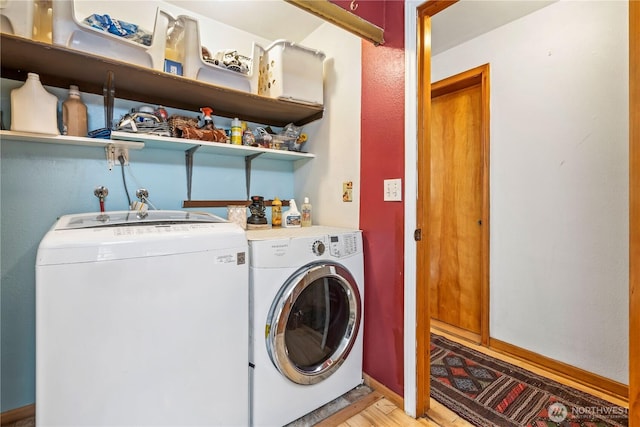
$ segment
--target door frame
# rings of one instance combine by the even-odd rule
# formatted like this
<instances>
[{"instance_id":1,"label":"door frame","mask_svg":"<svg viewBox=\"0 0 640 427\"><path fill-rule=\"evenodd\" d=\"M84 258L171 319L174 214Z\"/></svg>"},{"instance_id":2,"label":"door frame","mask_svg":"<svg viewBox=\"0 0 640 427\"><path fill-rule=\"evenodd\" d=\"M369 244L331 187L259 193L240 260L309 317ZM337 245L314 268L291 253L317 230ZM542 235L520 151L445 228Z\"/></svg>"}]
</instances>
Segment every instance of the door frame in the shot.
<instances>
[{"instance_id":1,"label":"door frame","mask_svg":"<svg viewBox=\"0 0 640 427\"><path fill-rule=\"evenodd\" d=\"M431 75L431 33L430 16L456 2L432 0L405 0L405 112L405 213L416 212L416 215L405 215L405 236L404 363L404 408L406 413L415 417L426 413L429 408L429 342L419 331L429 330L429 318L424 309L429 306L428 292L422 292L418 286L417 272L423 269L420 260L428 256L422 243L414 241L414 231L420 227L419 219L423 213L418 210L417 198L424 199L429 195L429 188L417 188L417 165L423 159L418 159L417 145L423 134L430 132L429 123L419 122L418 111L422 111L424 116L430 116L430 102L420 106L417 94L425 93L425 99L430 99L430 81L424 81L424 75ZM640 262L634 260L640 259L640 0L629 0L629 183L629 358L629 410L630 427L640 427L640 366L631 362L640 360Z\"/></svg>"},{"instance_id":2,"label":"door frame","mask_svg":"<svg viewBox=\"0 0 640 427\"><path fill-rule=\"evenodd\" d=\"M640 1L630 0L629 5L629 147L629 198L630 202L629 223L629 269L630 273L629 294L629 368L629 408L630 427L640 427L640 367L637 361L640 360L640 199Z\"/></svg>"},{"instance_id":3,"label":"door frame","mask_svg":"<svg viewBox=\"0 0 640 427\"><path fill-rule=\"evenodd\" d=\"M416 200L429 200L429 182L419 188L417 181L417 164L426 165L425 173L429 173L429 164L424 161L424 150L418 150L418 143L423 140L422 135L430 133L430 120L423 119L430 116L430 102L422 102L431 97L431 26L430 17L450 6L459 0L405 0L405 212L416 212L416 215L405 215L404 231L405 235L404 251L405 255L404 272L404 410L409 415L415 417L425 414L430 406L429 339L418 331L430 330L429 301L429 294L416 285L422 283L425 266L424 260L428 259L428 247L423 240L417 240L415 231L423 228L428 219L428 211L424 212ZM418 111L422 112L422 121L418 115Z\"/></svg>"},{"instance_id":4,"label":"door frame","mask_svg":"<svg viewBox=\"0 0 640 427\"><path fill-rule=\"evenodd\" d=\"M489 317L490 285L489 281L490 255L490 185L490 169L489 165L490 155L490 65L487 63L441 80L432 84L430 99L471 87L479 85L481 92L481 127L480 131L482 179L481 183L482 189L481 225L480 282L480 343L484 346L489 346ZM424 173L419 170L424 167L425 163L418 163L418 176ZM427 152L424 160L430 163L429 152Z\"/></svg>"}]
</instances>

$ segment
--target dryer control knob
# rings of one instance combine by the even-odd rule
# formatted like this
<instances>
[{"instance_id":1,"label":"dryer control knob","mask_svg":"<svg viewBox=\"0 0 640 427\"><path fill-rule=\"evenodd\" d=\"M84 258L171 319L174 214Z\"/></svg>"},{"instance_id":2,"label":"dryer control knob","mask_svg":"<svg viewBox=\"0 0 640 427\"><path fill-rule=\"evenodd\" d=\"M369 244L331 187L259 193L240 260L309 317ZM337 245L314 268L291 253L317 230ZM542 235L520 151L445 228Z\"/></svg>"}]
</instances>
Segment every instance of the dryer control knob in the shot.
<instances>
[{"instance_id":1,"label":"dryer control knob","mask_svg":"<svg viewBox=\"0 0 640 427\"><path fill-rule=\"evenodd\" d=\"M325 246L323 242L321 241L315 241L312 246L312 250L315 255L320 256L324 254L325 250Z\"/></svg>"}]
</instances>

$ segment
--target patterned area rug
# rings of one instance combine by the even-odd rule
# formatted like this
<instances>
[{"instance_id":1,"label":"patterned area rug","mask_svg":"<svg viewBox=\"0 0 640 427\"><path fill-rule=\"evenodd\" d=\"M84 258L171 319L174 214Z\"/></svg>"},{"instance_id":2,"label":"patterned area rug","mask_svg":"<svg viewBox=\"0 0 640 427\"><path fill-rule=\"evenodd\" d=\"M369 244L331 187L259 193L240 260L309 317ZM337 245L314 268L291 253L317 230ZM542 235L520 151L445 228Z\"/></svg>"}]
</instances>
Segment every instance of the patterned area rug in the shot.
<instances>
[{"instance_id":1,"label":"patterned area rug","mask_svg":"<svg viewBox=\"0 0 640 427\"><path fill-rule=\"evenodd\" d=\"M447 407L475 426L482 427L615 427L628 426L628 410L593 396L465 347L438 335L431 334L431 397Z\"/></svg>"}]
</instances>

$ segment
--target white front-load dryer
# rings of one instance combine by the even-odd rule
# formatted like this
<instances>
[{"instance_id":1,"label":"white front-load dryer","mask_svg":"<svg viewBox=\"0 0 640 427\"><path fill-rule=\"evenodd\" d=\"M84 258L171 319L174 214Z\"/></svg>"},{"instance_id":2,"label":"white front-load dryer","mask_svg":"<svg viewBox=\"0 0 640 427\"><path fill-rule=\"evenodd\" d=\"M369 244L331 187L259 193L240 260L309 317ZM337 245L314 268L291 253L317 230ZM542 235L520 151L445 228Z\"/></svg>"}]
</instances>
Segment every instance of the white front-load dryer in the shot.
<instances>
[{"instance_id":1,"label":"white front-load dryer","mask_svg":"<svg viewBox=\"0 0 640 427\"><path fill-rule=\"evenodd\" d=\"M36 425L41 426L247 426L249 422L248 323L248 265L246 261L247 240L243 229L218 217L181 211L149 211L146 215L133 212L113 212L62 216L43 239L38 249L36 272Z\"/></svg>"},{"instance_id":2,"label":"white front-load dryer","mask_svg":"<svg viewBox=\"0 0 640 427\"><path fill-rule=\"evenodd\" d=\"M364 271L362 235L359 230L315 226L295 229L248 230L250 269L250 353L251 411L252 425L258 427L280 427L316 409L356 387L362 383Z\"/></svg>"}]
</instances>

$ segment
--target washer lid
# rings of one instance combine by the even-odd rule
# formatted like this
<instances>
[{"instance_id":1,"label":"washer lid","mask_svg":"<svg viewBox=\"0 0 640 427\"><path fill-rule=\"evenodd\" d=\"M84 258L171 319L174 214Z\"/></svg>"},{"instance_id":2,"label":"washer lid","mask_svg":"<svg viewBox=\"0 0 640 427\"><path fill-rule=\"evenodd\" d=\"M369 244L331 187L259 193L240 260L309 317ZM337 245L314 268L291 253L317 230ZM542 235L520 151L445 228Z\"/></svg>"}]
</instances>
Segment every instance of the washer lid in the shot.
<instances>
[{"instance_id":1,"label":"washer lid","mask_svg":"<svg viewBox=\"0 0 640 427\"><path fill-rule=\"evenodd\" d=\"M98 212L73 215L64 215L58 220L54 227L55 230L61 230L94 228L103 227L147 225L152 224L162 225L196 223L223 223L228 221L213 214L203 213L197 213L186 211L153 210L142 213L135 211L116 211L101 213Z\"/></svg>"},{"instance_id":2,"label":"washer lid","mask_svg":"<svg viewBox=\"0 0 640 427\"><path fill-rule=\"evenodd\" d=\"M175 211L152 211L146 216L140 216L135 212L115 211L102 214L98 213L62 216L59 220L45 235L41 241L37 251L36 262L37 266L77 263L112 261L126 259L154 257L208 251L222 251L231 255L231 259L236 259L238 253L247 253L247 242L245 232L240 226L212 215Z\"/></svg>"}]
</instances>

